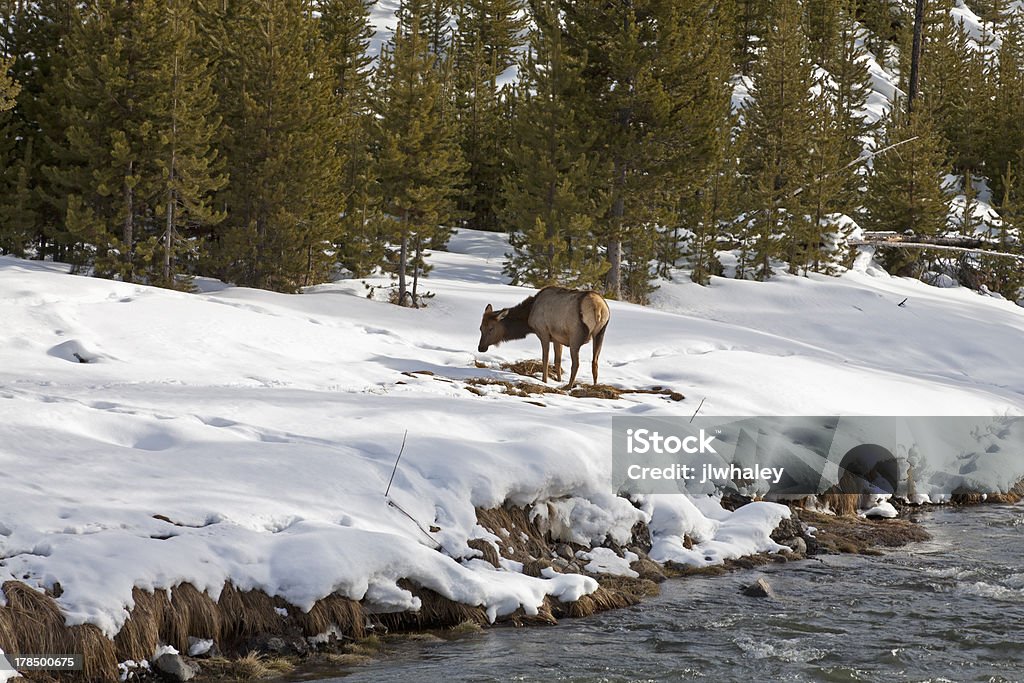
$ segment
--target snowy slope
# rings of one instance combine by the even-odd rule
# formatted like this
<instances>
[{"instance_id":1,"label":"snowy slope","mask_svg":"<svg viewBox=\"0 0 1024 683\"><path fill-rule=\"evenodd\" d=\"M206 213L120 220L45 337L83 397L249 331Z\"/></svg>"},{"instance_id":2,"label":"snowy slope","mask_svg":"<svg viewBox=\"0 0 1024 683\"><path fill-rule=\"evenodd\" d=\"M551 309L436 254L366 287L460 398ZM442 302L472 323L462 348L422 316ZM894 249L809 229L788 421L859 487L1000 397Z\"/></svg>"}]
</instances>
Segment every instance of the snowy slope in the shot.
<instances>
[{"instance_id":1,"label":"snowy slope","mask_svg":"<svg viewBox=\"0 0 1024 683\"><path fill-rule=\"evenodd\" d=\"M266 591L304 607L336 591L384 610L416 608L418 600L395 584L404 577L456 600L486 606L491 616L536 609L546 594L569 600L596 588L592 579L574 575L542 580L489 567L465 543L488 534L475 523L474 507L543 501L551 524L585 541L626 540L635 521L651 519L656 558L704 564L777 547L767 536L787 510L762 502L729 514L712 501L652 496L641 510L611 493L610 415L689 415L705 397L704 414L1023 414L1024 368L1009 360L1024 333L1024 309L962 289L936 289L864 268L838 279L779 277L766 284L716 279L710 288L666 283L650 308L615 303L602 362L602 381L623 386L667 385L688 396L681 404L639 393L617 401L545 395L541 406L495 392L480 397L465 390L459 378L506 375L473 364L538 357L534 338L476 354L479 318L485 304L513 305L530 291L502 284L502 236L463 231L452 240L451 253L438 253L427 287L437 295L423 311L367 300L362 282L343 281L291 296L202 282L202 294L186 294L68 275L58 266L0 257L0 582L13 578L44 587L60 581L69 623L94 622L111 635L123 624L133 585L154 590L188 582L217 596L225 581ZM414 519L387 503L383 495L406 430L409 434L390 498ZM691 551L682 547L684 533L699 542ZM401 373L429 369L435 376Z\"/></svg>"}]
</instances>

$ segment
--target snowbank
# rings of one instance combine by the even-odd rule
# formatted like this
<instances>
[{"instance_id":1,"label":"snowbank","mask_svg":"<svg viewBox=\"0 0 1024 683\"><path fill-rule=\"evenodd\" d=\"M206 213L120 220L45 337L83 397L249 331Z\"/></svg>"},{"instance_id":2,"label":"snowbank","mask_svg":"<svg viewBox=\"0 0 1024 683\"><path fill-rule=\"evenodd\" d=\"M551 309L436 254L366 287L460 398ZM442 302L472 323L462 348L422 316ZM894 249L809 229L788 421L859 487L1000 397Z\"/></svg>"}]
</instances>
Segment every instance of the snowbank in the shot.
<instances>
[{"instance_id":1,"label":"snowbank","mask_svg":"<svg viewBox=\"0 0 1024 683\"><path fill-rule=\"evenodd\" d=\"M568 601L595 590L594 579L573 575L538 578L492 568L466 542L481 535L474 509L523 504L560 539L593 546L608 539L622 544L638 521L650 521L655 559L702 564L779 548L768 535L788 510L763 502L729 513L711 499L653 496L636 506L611 492L610 416L618 415L689 415L704 397L703 414L1022 414L1024 366L1006 361L1024 331L1024 310L959 288L940 290L912 281L852 272L839 279L780 277L766 284L715 279L710 288L668 283L655 294L655 309L614 303L601 378L620 386L666 385L688 396L681 404L655 395L627 394L616 402L545 394L542 405L502 394L472 395L459 380L503 373L473 366L538 356L536 340L506 344L488 354L475 353L479 317L486 303L515 304L530 292L503 284L501 261L507 246L500 236L463 231L452 241L452 253L438 254L427 287L437 294L426 310L407 310L366 299L361 282L330 283L294 296L203 283L204 294L186 294L68 275L57 266L0 257L0 488L0 579L63 589L58 601L70 624L95 623L112 636L125 621L135 587L160 591L187 581L215 598L228 579L241 590L259 588L305 609L326 595L341 594L377 610L417 609L419 600L397 583L404 578L456 601L483 606L492 620L520 609L534 614L547 595ZM404 438L405 447L388 499L383 496Z\"/></svg>"}]
</instances>

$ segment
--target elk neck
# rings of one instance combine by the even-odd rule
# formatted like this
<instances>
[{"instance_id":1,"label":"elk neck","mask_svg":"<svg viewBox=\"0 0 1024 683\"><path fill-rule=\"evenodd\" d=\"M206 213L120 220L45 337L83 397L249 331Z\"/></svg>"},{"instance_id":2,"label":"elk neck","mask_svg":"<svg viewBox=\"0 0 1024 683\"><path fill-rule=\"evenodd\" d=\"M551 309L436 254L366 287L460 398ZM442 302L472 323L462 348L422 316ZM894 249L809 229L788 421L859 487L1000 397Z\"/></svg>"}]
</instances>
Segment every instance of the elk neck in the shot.
<instances>
[{"instance_id":1,"label":"elk neck","mask_svg":"<svg viewBox=\"0 0 1024 683\"><path fill-rule=\"evenodd\" d=\"M533 331L529 324L528 320L534 303L534 297L532 296L522 302L509 309L508 313L502 321L504 330L503 340L515 340L524 338Z\"/></svg>"}]
</instances>

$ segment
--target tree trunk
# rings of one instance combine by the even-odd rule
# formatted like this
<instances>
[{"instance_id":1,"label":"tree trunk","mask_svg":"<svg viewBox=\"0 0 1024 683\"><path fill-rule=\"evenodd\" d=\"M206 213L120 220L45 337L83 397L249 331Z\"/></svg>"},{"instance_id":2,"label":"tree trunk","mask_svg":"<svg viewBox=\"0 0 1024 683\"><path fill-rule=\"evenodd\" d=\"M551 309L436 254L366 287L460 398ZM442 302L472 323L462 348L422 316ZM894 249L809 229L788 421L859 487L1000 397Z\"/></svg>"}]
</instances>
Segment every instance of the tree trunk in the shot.
<instances>
[{"instance_id":1,"label":"tree trunk","mask_svg":"<svg viewBox=\"0 0 1024 683\"><path fill-rule=\"evenodd\" d=\"M419 308L418 299L418 283L420 271L420 267L422 262L422 243L421 236L417 233L415 241L415 252L411 301L414 308Z\"/></svg>"},{"instance_id":2,"label":"tree trunk","mask_svg":"<svg viewBox=\"0 0 1024 683\"><path fill-rule=\"evenodd\" d=\"M908 117L912 111L914 101L918 95L920 64L923 46L923 25L925 4L926 0L915 0L915 7L911 63L908 90L907 112Z\"/></svg>"},{"instance_id":3,"label":"tree trunk","mask_svg":"<svg viewBox=\"0 0 1024 683\"><path fill-rule=\"evenodd\" d=\"M134 190L128 179L132 176L133 162L129 161L124 185L125 214L122 237L124 248L122 255L124 266L123 278L127 282L132 282L134 278L133 270L134 234Z\"/></svg>"},{"instance_id":4,"label":"tree trunk","mask_svg":"<svg viewBox=\"0 0 1024 683\"><path fill-rule=\"evenodd\" d=\"M617 188L616 196L612 208L612 232L607 245L607 254L610 266L606 278L606 294L615 299L622 299L622 277L621 270L622 252L621 231L625 210L624 199L626 172L625 163L616 161L615 181Z\"/></svg>"},{"instance_id":5,"label":"tree trunk","mask_svg":"<svg viewBox=\"0 0 1024 683\"><path fill-rule=\"evenodd\" d=\"M400 245L398 271L398 304L404 307L407 292L406 271L408 260L408 234L407 230L403 230Z\"/></svg>"}]
</instances>

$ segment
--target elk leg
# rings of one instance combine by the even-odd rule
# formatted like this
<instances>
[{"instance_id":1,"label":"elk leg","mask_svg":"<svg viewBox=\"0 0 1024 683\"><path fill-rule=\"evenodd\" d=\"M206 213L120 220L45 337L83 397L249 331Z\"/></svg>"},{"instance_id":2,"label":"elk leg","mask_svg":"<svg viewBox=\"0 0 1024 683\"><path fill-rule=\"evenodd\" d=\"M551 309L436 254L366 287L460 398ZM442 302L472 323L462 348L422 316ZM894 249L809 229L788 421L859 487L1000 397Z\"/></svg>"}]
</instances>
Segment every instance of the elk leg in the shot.
<instances>
[{"instance_id":1,"label":"elk leg","mask_svg":"<svg viewBox=\"0 0 1024 683\"><path fill-rule=\"evenodd\" d=\"M580 348L587 342L589 333L585 331L581 334L573 335L570 339L570 353L572 364L570 379L568 384L565 390L571 390L574 385L580 365Z\"/></svg>"},{"instance_id":2,"label":"elk leg","mask_svg":"<svg viewBox=\"0 0 1024 683\"><path fill-rule=\"evenodd\" d=\"M556 341L553 341L554 353L554 366L556 381L561 382L562 380L561 361L562 349L562 345Z\"/></svg>"},{"instance_id":3,"label":"elk leg","mask_svg":"<svg viewBox=\"0 0 1024 683\"><path fill-rule=\"evenodd\" d=\"M595 386L598 382L598 361L600 353L602 349L603 341L607 325L594 336L593 343L592 372Z\"/></svg>"},{"instance_id":4,"label":"elk leg","mask_svg":"<svg viewBox=\"0 0 1024 683\"><path fill-rule=\"evenodd\" d=\"M548 338L543 337L541 338L542 352L542 375L544 384L548 383L549 371L548 363L549 361L550 346Z\"/></svg>"},{"instance_id":5,"label":"elk leg","mask_svg":"<svg viewBox=\"0 0 1024 683\"><path fill-rule=\"evenodd\" d=\"M580 363L579 356L579 345L575 344L570 345L571 367L571 372L569 382L565 390L571 390L574 385L579 368Z\"/></svg>"}]
</instances>

